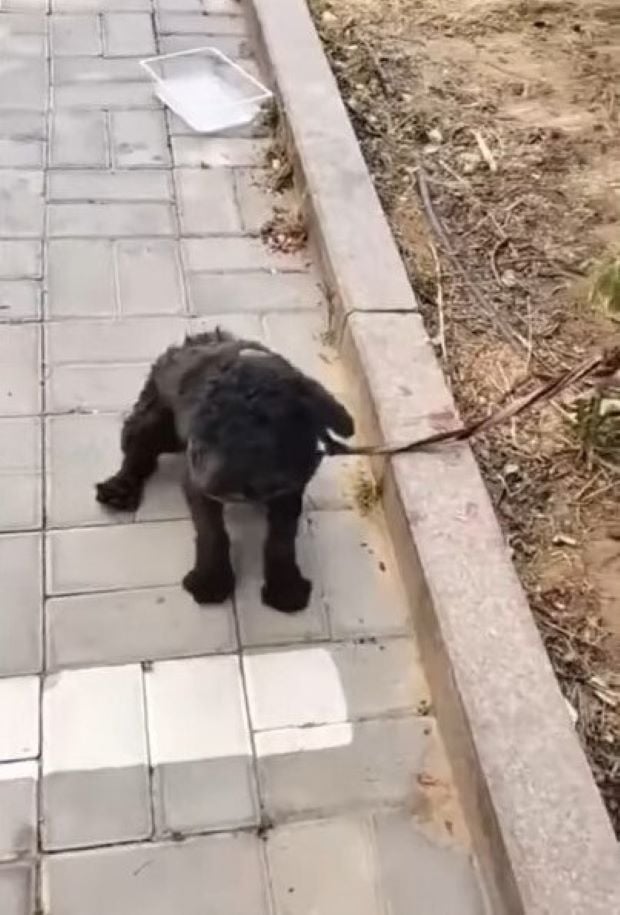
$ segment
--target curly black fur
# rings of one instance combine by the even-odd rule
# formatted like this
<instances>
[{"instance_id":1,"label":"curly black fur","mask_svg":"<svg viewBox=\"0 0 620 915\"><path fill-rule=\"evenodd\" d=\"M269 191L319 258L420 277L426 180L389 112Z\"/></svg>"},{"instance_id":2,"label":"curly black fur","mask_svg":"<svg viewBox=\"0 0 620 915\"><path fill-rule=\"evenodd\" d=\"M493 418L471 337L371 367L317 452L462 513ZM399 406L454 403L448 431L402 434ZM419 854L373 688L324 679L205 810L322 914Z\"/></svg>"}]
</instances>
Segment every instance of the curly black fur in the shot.
<instances>
[{"instance_id":1,"label":"curly black fur","mask_svg":"<svg viewBox=\"0 0 620 915\"><path fill-rule=\"evenodd\" d=\"M119 472L97 486L97 500L117 510L135 511L140 503L145 482L155 470L160 453L186 451L184 489L196 531L196 562L182 583L198 603L220 603L232 594L234 583L229 541L224 522L223 503L234 501L255 501L267 507L268 531L265 545L263 601L286 613L306 608L312 586L300 573L296 560L295 545L303 493L322 459L321 444L330 442L330 432L348 439L354 432L354 422L344 407L318 383L303 374L282 357L256 342L237 339L224 331L188 336L182 345L172 347L156 360L135 406L124 424L121 439L123 461Z\"/></svg>"}]
</instances>

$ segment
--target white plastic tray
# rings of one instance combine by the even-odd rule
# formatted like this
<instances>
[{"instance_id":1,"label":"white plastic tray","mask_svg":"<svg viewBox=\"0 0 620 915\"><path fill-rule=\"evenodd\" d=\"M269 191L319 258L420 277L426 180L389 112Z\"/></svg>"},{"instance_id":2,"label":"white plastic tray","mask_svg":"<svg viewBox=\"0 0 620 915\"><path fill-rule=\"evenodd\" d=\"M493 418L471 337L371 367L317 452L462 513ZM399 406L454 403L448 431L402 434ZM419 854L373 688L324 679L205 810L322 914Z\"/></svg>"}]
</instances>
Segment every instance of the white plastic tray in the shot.
<instances>
[{"instance_id":1,"label":"white plastic tray","mask_svg":"<svg viewBox=\"0 0 620 915\"><path fill-rule=\"evenodd\" d=\"M196 131L202 133L211 133L250 123L258 113L262 104L273 95L270 91L240 66L213 47L202 47L195 49L144 59L140 63L153 79L157 96Z\"/></svg>"}]
</instances>

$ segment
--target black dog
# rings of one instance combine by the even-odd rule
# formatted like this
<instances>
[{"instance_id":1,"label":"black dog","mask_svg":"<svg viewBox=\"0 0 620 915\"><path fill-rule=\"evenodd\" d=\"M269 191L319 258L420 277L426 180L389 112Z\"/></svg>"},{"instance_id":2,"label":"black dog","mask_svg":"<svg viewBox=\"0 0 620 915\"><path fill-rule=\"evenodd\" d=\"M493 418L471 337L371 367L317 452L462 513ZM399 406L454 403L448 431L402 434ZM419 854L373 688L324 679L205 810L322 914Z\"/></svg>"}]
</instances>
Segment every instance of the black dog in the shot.
<instances>
[{"instance_id":1,"label":"black dog","mask_svg":"<svg viewBox=\"0 0 620 915\"><path fill-rule=\"evenodd\" d=\"M121 432L122 466L114 476L97 485L97 500L117 510L134 511L139 506L146 481L155 470L160 453L186 451L184 489L196 531L196 565L184 578L183 585L199 604L222 602L233 593L234 577L229 554L230 542L224 525L223 508L225 502L250 501L266 505L269 529L264 550L263 602L281 611L292 612L306 608L312 586L300 573L296 560L295 543L304 490L319 465L331 432L348 439L354 432L354 422L345 408L317 382L307 377L280 356L258 343L238 339L221 330L188 337L182 345L170 347L154 364L143 389Z\"/></svg>"}]
</instances>

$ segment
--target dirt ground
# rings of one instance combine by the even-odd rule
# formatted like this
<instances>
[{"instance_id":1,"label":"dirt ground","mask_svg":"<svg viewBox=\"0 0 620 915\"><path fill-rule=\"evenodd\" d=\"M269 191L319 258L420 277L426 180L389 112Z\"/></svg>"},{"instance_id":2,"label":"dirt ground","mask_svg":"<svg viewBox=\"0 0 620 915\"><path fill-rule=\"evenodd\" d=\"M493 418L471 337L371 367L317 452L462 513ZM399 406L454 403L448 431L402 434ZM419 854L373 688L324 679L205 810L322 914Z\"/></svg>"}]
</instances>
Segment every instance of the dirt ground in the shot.
<instances>
[{"instance_id":1,"label":"dirt ground","mask_svg":"<svg viewBox=\"0 0 620 915\"><path fill-rule=\"evenodd\" d=\"M618 343L620 301L620 6L617 0L310 0L318 27L387 214L420 299L426 323L464 418L479 416L515 392L575 363L597 347ZM620 472L620 393L595 397L582 389L485 436L474 447L534 614L608 810L620 837ZM420 195L420 174L429 192L426 204ZM432 228L434 214L446 235Z\"/></svg>"}]
</instances>

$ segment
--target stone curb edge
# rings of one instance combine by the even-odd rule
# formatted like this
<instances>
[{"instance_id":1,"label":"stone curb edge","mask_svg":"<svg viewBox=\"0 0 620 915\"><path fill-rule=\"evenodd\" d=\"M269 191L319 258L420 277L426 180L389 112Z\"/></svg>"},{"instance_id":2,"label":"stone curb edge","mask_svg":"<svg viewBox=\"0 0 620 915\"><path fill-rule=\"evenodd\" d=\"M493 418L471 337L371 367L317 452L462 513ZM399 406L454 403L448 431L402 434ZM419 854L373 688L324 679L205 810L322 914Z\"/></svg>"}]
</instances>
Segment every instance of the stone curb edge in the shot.
<instances>
[{"instance_id":1,"label":"stone curb edge","mask_svg":"<svg viewBox=\"0 0 620 915\"><path fill-rule=\"evenodd\" d=\"M479 470L468 446L456 446L432 453L403 456L374 466L383 486L384 506L411 602L438 715L494 913L525 913L531 915L603 915L620 910L620 856L615 838L510 558ZM250 0L252 23L281 107L308 216L312 243L317 246L328 281L334 321L343 356L357 381L363 438L397 440L445 428L455 422L457 413L417 311L416 301L306 4L305 0Z\"/></svg>"}]
</instances>

